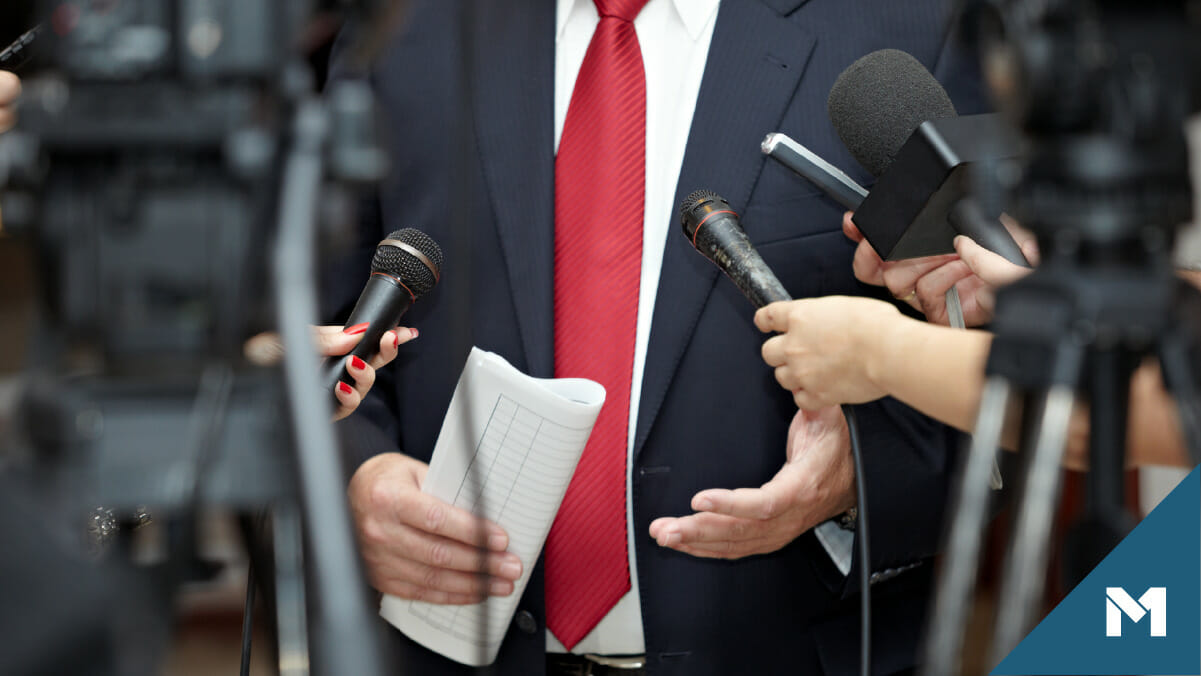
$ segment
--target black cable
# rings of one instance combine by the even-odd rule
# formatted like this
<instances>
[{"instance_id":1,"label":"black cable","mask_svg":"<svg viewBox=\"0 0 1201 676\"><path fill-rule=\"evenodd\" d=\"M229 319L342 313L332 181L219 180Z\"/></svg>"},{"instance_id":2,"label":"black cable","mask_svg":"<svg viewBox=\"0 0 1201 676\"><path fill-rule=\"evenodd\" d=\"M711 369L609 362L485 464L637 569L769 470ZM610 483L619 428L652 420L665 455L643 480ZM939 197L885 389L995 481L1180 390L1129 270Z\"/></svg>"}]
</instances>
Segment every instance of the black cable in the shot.
<instances>
[{"instance_id":1,"label":"black cable","mask_svg":"<svg viewBox=\"0 0 1201 676\"><path fill-rule=\"evenodd\" d=\"M847 424L856 478L857 512L856 534L859 541L859 575L861 588L860 595L861 618L860 627L860 673L864 676L869 676L871 669L871 632L870 561L867 495L861 445L856 414L852 405L843 404L841 408Z\"/></svg>"},{"instance_id":2,"label":"black cable","mask_svg":"<svg viewBox=\"0 0 1201 676\"><path fill-rule=\"evenodd\" d=\"M255 582L253 561L248 567L246 586L246 593L244 605L242 633L242 648L240 668L240 676L249 676L253 628L253 611L255 600Z\"/></svg>"}]
</instances>

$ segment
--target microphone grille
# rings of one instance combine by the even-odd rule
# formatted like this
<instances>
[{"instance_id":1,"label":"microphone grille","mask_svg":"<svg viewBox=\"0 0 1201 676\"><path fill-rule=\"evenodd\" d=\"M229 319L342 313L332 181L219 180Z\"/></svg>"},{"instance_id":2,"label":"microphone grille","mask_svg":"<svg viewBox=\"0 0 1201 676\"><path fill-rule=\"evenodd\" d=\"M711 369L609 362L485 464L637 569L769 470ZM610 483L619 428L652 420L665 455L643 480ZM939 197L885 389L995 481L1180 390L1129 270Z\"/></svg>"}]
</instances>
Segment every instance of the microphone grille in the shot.
<instances>
[{"instance_id":1,"label":"microphone grille","mask_svg":"<svg viewBox=\"0 0 1201 676\"><path fill-rule=\"evenodd\" d=\"M421 296L432 290L437 283L443 263L443 253L434 240L424 233L415 229L407 228L392 232L376 249L372 262L372 272L388 274L401 280L415 296ZM387 240L393 240L404 244L419 252L428 262L401 247L388 243Z\"/></svg>"},{"instance_id":2,"label":"microphone grille","mask_svg":"<svg viewBox=\"0 0 1201 676\"><path fill-rule=\"evenodd\" d=\"M694 191L687 196L680 206L680 214L682 219L686 219L688 215L698 206L708 201L719 201L724 202L725 200L716 193L707 189L700 189Z\"/></svg>"},{"instance_id":3,"label":"microphone grille","mask_svg":"<svg viewBox=\"0 0 1201 676\"><path fill-rule=\"evenodd\" d=\"M897 153L917 127L924 121L956 117L957 113L946 91L921 63L908 53L894 49L884 49L867 54L850 65L837 79L830 92L827 102L828 115L841 140L858 162L873 175L879 176L890 166Z\"/></svg>"}]
</instances>

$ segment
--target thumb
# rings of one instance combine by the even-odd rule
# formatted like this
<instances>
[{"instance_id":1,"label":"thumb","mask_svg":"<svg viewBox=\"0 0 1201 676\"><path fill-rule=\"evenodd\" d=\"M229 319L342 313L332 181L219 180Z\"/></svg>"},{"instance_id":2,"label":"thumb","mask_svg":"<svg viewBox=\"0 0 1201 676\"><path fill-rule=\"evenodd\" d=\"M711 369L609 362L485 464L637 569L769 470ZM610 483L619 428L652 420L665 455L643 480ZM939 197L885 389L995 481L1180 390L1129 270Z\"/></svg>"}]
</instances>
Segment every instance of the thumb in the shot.
<instances>
[{"instance_id":1,"label":"thumb","mask_svg":"<svg viewBox=\"0 0 1201 676\"><path fill-rule=\"evenodd\" d=\"M336 326L318 326L313 328L313 340L318 353L323 356L339 356L348 353L361 339L362 333L352 335L345 333L342 327Z\"/></svg>"},{"instance_id":2,"label":"thumb","mask_svg":"<svg viewBox=\"0 0 1201 676\"><path fill-rule=\"evenodd\" d=\"M852 220L854 212L848 211L843 214L842 227L844 235L854 242L858 243L864 239L862 234Z\"/></svg>"},{"instance_id":3,"label":"thumb","mask_svg":"<svg viewBox=\"0 0 1201 676\"><path fill-rule=\"evenodd\" d=\"M959 235L954 238L954 246L960 257L974 273L987 283L993 286L1002 286L1013 282L1029 273L1029 269L1011 263L999 255L981 246L967 236Z\"/></svg>"}]
</instances>

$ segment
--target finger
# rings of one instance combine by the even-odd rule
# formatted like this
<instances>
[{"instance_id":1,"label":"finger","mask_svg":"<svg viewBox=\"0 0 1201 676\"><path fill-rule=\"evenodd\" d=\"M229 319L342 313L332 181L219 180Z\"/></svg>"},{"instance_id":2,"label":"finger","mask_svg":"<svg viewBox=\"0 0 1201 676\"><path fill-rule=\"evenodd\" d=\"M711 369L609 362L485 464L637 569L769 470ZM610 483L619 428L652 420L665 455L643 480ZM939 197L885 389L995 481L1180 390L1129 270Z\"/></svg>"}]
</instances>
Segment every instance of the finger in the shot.
<instances>
[{"instance_id":1,"label":"finger","mask_svg":"<svg viewBox=\"0 0 1201 676\"><path fill-rule=\"evenodd\" d=\"M10 130L16 123L16 110L10 106L0 104L0 133Z\"/></svg>"},{"instance_id":2,"label":"finger","mask_svg":"<svg viewBox=\"0 0 1201 676\"><path fill-rule=\"evenodd\" d=\"M366 328L365 324L345 328L336 326L313 326L312 335L318 353L324 356L337 356L346 354L358 344Z\"/></svg>"},{"instance_id":3,"label":"finger","mask_svg":"<svg viewBox=\"0 0 1201 676\"><path fill-rule=\"evenodd\" d=\"M272 332L257 334L245 342L243 352L248 361L259 366L271 366L280 362L284 354L284 349L279 335Z\"/></svg>"},{"instance_id":4,"label":"finger","mask_svg":"<svg viewBox=\"0 0 1201 676\"><path fill-rule=\"evenodd\" d=\"M339 404L338 410L334 413L334 420L339 420L348 416L357 409L362 400L363 395L353 387L344 382L340 381L334 386L334 395Z\"/></svg>"},{"instance_id":5,"label":"finger","mask_svg":"<svg viewBox=\"0 0 1201 676\"><path fill-rule=\"evenodd\" d=\"M383 334L380 339L378 348L375 354L369 356L368 363L372 369L377 370L382 368L395 359L399 351L399 346L400 342L399 333L407 333L407 329L393 329Z\"/></svg>"},{"instance_id":6,"label":"finger","mask_svg":"<svg viewBox=\"0 0 1201 676\"><path fill-rule=\"evenodd\" d=\"M409 559L381 557L369 553L365 558L372 573L372 579L383 584L390 582L401 582L410 584L422 589L450 594L468 595L480 598L486 595L507 596L513 592L515 583L511 580L494 578L487 575L440 568Z\"/></svg>"},{"instance_id":7,"label":"finger","mask_svg":"<svg viewBox=\"0 0 1201 676\"><path fill-rule=\"evenodd\" d=\"M958 259L954 254L944 255L926 257L901 261L887 265L883 271L884 284L893 296L916 306L915 301L911 296L921 279L941 267Z\"/></svg>"},{"instance_id":8,"label":"finger","mask_svg":"<svg viewBox=\"0 0 1201 676\"><path fill-rule=\"evenodd\" d=\"M766 523L748 519L741 519L719 514L703 512L680 518L659 529L656 540L661 546L672 547L681 544L694 544L706 542L740 541L756 539L762 536L766 527Z\"/></svg>"},{"instance_id":9,"label":"finger","mask_svg":"<svg viewBox=\"0 0 1201 676\"><path fill-rule=\"evenodd\" d=\"M804 387L803 383L792 368L789 365L785 364L775 368L773 374L778 384L785 390L792 392Z\"/></svg>"},{"instance_id":10,"label":"finger","mask_svg":"<svg viewBox=\"0 0 1201 676\"><path fill-rule=\"evenodd\" d=\"M13 73L8 71L0 71L0 106L7 106L15 102L19 97L22 90L20 78Z\"/></svg>"},{"instance_id":11,"label":"finger","mask_svg":"<svg viewBox=\"0 0 1201 676\"><path fill-rule=\"evenodd\" d=\"M419 333L416 328L399 327L387 332L381 337L379 351L370 361L371 366L377 370L390 363L395 359L399 352L399 346L409 342L418 337Z\"/></svg>"},{"instance_id":12,"label":"finger","mask_svg":"<svg viewBox=\"0 0 1201 676\"><path fill-rule=\"evenodd\" d=\"M478 517L465 510L458 508L427 494L416 491L407 491L392 502L393 511L392 515L397 521L423 532L444 537L473 546L486 547L494 551L504 551L508 546L508 536L500 526L490 521Z\"/></svg>"},{"instance_id":13,"label":"finger","mask_svg":"<svg viewBox=\"0 0 1201 676\"><path fill-rule=\"evenodd\" d=\"M478 603L484 600L483 595L454 594L424 588L418 585L403 581L385 579L379 580L372 578L372 586L383 593L410 600L442 605L469 605Z\"/></svg>"},{"instance_id":14,"label":"finger","mask_svg":"<svg viewBox=\"0 0 1201 676\"><path fill-rule=\"evenodd\" d=\"M1033 232L1023 227L1014 219L1007 214L1003 213L999 216L1001 222L1013 238L1022 248L1025 254L1027 244L1032 244L1037 258L1037 239ZM1028 256L1028 259L1031 264L1037 264L1037 261Z\"/></svg>"},{"instance_id":15,"label":"finger","mask_svg":"<svg viewBox=\"0 0 1201 676\"><path fill-rule=\"evenodd\" d=\"M916 295L915 301L929 321L934 321L940 323L946 323L947 314L945 293L959 281L972 277L972 271L963 261L957 260L932 271L919 279L915 287Z\"/></svg>"},{"instance_id":16,"label":"finger","mask_svg":"<svg viewBox=\"0 0 1201 676\"><path fill-rule=\"evenodd\" d=\"M1021 243L1020 247L1023 254L1032 267L1037 267L1040 262L1040 252L1037 240L1032 238Z\"/></svg>"},{"instance_id":17,"label":"finger","mask_svg":"<svg viewBox=\"0 0 1201 676\"><path fill-rule=\"evenodd\" d=\"M732 490L720 489L708 490L697 493L691 501L692 508L697 511L724 515L736 518L764 521L778 517L793 505L788 494L798 488L777 478L770 481L759 488L740 488Z\"/></svg>"},{"instance_id":18,"label":"finger","mask_svg":"<svg viewBox=\"0 0 1201 676\"><path fill-rule=\"evenodd\" d=\"M787 339L784 335L777 335L765 341L761 349L761 355L765 363L770 366L777 367L784 366L787 362L787 353L786 351Z\"/></svg>"},{"instance_id":19,"label":"finger","mask_svg":"<svg viewBox=\"0 0 1201 676\"><path fill-rule=\"evenodd\" d=\"M857 247L853 259L853 272L856 278L863 283L878 286L884 286L884 262L867 241L863 239Z\"/></svg>"},{"instance_id":20,"label":"finger","mask_svg":"<svg viewBox=\"0 0 1201 676\"><path fill-rule=\"evenodd\" d=\"M787 327L789 310L791 303L785 302L776 302L768 305L757 311L754 317L754 322L757 328L762 332L766 333L774 331L784 331Z\"/></svg>"},{"instance_id":21,"label":"finger","mask_svg":"<svg viewBox=\"0 0 1201 676\"><path fill-rule=\"evenodd\" d=\"M430 567L474 574L485 574L500 579L515 581L521 576L523 568L520 558L514 553L479 548L462 542L427 533L406 525L382 520L373 520L362 524L358 531L365 551L384 561L411 560Z\"/></svg>"},{"instance_id":22,"label":"finger","mask_svg":"<svg viewBox=\"0 0 1201 676\"><path fill-rule=\"evenodd\" d=\"M968 237L960 235L955 238L954 245L961 258L969 268L983 280L994 286L999 286L1011 283L1023 277L1030 272L1030 269L1011 263L998 254L984 248Z\"/></svg>"},{"instance_id":23,"label":"finger","mask_svg":"<svg viewBox=\"0 0 1201 676\"><path fill-rule=\"evenodd\" d=\"M375 369L370 365L358 356L352 355L346 362L346 370L353 380L355 384L354 388L361 397L365 397L375 383Z\"/></svg>"},{"instance_id":24,"label":"finger","mask_svg":"<svg viewBox=\"0 0 1201 676\"><path fill-rule=\"evenodd\" d=\"M977 277L970 277L955 284L962 299L965 299L964 309L965 322L967 326L978 326L990 321L994 313L995 295L992 287Z\"/></svg>"},{"instance_id":25,"label":"finger","mask_svg":"<svg viewBox=\"0 0 1201 676\"><path fill-rule=\"evenodd\" d=\"M843 214L842 225L842 229L845 236L852 241L858 243L863 241L864 237L852 220L854 212L848 211Z\"/></svg>"},{"instance_id":26,"label":"finger","mask_svg":"<svg viewBox=\"0 0 1201 676\"><path fill-rule=\"evenodd\" d=\"M742 542L701 543L695 544L681 544L668 548L699 558L726 559L737 559L760 554L768 553L778 550L782 544L768 539L764 538Z\"/></svg>"}]
</instances>

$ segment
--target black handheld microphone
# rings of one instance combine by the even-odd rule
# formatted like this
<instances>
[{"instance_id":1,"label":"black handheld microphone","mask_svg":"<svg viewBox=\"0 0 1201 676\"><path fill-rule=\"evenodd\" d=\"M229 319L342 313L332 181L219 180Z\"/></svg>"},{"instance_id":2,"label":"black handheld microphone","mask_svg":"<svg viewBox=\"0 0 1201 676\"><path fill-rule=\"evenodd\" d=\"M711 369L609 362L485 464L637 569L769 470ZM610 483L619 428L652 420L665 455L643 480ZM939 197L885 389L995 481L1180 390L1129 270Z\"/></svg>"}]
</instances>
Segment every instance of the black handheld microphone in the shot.
<instances>
[{"instance_id":1,"label":"black handheld microphone","mask_svg":"<svg viewBox=\"0 0 1201 676\"><path fill-rule=\"evenodd\" d=\"M696 249L720 268L756 307L760 308L774 302L791 300L791 296L752 246L741 225L738 215L724 199L709 190L697 190L690 194L681 205L681 225L685 234Z\"/></svg>"},{"instance_id":2,"label":"black handheld microphone","mask_svg":"<svg viewBox=\"0 0 1201 676\"><path fill-rule=\"evenodd\" d=\"M681 223L684 233L699 252L718 266L757 309L774 302L793 299L751 244L742 227L738 215L725 200L712 191L698 190L690 194L681 205ZM871 657L870 617L871 593L869 574L871 570L865 473L856 413L851 405L841 405L847 424L855 470L858 511L859 563L861 594L861 673L870 673Z\"/></svg>"},{"instance_id":3,"label":"black handheld microphone","mask_svg":"<svg viewBox=\"0 0 1201 676\"><path fill-rule=\"evenodd\" d=\"M327 360L322 382L330 392L341 381L353 386L345 369L345 362L354 355L367 361L377 354L383 334L394 327L413 302L433 289L439 280L443 259L442 251L432 238L419 230L408 228L393 232L380 242L373 257L370 276L346 324L347 327L367 323L367 328L360 341L348 355Z\"/></svg>"}]
</instances>

